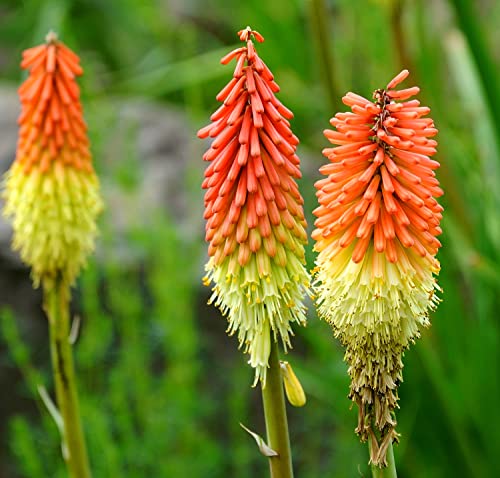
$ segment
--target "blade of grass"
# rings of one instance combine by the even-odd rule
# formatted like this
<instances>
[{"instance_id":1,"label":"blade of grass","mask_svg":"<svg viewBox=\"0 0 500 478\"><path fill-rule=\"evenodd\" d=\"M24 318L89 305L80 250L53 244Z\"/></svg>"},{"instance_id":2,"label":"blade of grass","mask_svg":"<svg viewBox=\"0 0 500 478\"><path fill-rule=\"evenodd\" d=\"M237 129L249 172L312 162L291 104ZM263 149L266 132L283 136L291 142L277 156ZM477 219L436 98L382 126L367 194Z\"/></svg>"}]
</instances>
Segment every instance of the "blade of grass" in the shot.
<instances>
[{"instance_id":1,"label":"blade of grass","mask_svg":"<svg viewBox=\"0 0 500 478\"><path fill-rule=\"evenodd\" d=\"M227 70L218 62L231 48L235 48L240 45L235 45L215 50L190 58L167 65L157 67L148 71L139 73L136 71L122 72L122 76L127 79L114 86L114 92L132 92L138 94L146 94L150 96L158 96L163 95L205 83L205 82L222 77L227 75Z\"/></svg>"},{"instance_id":2,"label":"blade of grass","mask_svg":"<svg viewBox=\"0 0 500 478\"><path fill-rule=\"evenodd\" d=\"M454 8L458 23L465 35L470 46L472 54L478 70L488 102L488 106L494 120L497 136L500 137L500 91L498 73L498 69L487 47L486 40L483 31L483 25L479 18L478 7L478 3L467 0L450 0L451 4Z\"/></svg>"}]
</instances>

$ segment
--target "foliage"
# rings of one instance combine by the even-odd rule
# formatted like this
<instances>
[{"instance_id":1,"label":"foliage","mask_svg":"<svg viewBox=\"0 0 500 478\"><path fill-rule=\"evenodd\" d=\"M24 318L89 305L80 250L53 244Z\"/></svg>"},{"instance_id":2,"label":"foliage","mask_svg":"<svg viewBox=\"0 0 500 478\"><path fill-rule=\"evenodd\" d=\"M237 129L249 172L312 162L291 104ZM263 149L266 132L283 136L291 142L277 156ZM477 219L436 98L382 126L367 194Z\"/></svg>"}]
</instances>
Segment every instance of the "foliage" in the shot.
<instances>
[{"instance_id":1,"label":"foliage","mask_svg":"<svg viewBox=\"0 0 500 478\"><path fill-rule=\"evenodd\" d=\"M338 0L325 3L336 98L351 89L367 96L405 66L422 89L422 101L430 107L439 132L440 180L445 191L440 283L443 301L432 318L432 327L406 355L398 421L403 442L394 449L401 477L498 476L500 410L495 402L500 394L497 368L500 358L500 325L498 319L500 283L500 139L488 88L498 88L498 58L493 57L500 11L498 2L368 0L364 3ZM189 237L160 214L149 221L149 227L128 231L127 242L140 260L125 264L104 232L101 257L83 275L78 293L78 306L83 325L76 353L84 420L95 477L120 476L263 476L268 466L238 422L263 434L258 391L250 389L251 375L233 340L224 338L224 322L213 309L203 306L207 291L201 291L195 278L202 276L203 236ZM84 98L96 159L106 131L92 129L92 120L109 116L105 95L143 96L182 107L193 123L193 135L216 105L214 95L226 82L231 69L216 62L236 41L235 31L249 24L267 37L259 51L283 87L279 98L295 112L294 129L303 143L303 170L313 171L321 164L322 132L334 112L328 104L308 1L234 2L229 9L223 0L180 2L176 11L168 2L56 0L7 1L3 2L4 19L0 21L0 40L7 59L0 67L2 76L17 83L18 50L39 42L51 27L79 53L86 68ZM341 351L328 328L310 312L310 325L295 338L295 348L289 358L309 397L305 408L289 410L297 476L306 478L368 476L367 452L354 435L355 412L349 410L347 374ZM40 415L11 419L8 443L18 477L64 476L56 428L42 407ZM33 400L36 386L47 375L47 368L36 372L8 314L3 313L2 330L14 360L26 377ZM482 27L462 30L454 15L465 5L474 12L470 21ZM316 207L310 175L301 184L307 212ZM496 65L485 80L485 65ZM204 168L200 161L199 182Z\"/></svg>"}]
</instances>

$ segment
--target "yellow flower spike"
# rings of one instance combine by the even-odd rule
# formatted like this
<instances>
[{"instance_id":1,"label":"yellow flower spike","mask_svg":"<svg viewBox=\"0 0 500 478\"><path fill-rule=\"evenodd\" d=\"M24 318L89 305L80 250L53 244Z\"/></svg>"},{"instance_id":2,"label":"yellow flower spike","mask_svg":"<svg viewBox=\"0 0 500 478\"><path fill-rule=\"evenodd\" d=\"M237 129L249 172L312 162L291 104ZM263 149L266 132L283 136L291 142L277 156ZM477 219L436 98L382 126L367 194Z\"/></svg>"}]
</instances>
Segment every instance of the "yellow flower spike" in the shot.
<instances>
[{"instance_id":1,"label":"yellow flower spike","mask_svg":"<svg viewBox=\"0 0 500 478\"><path fill-rule=\"evenodd\" d=\"M299 380L294 372L292 367L288 361L280 361L280 365L286 394L288 400L291 405L295 407L303 407L306 403L306 396L302 386Z\"/></svg>"},{"instance_id":2,"label":"yellow flower spike","mask_svg":"<svg viewBox=\"0 0 500 478\"><path fill-rule=\"evenodd\" d=\"M13 220L13 249L19 252L23 261L31 267L34 286L52 284L56 276L60 276L64 283L71 285L94 248L94 240L97 232L96 218L102 208L98 181L92 166L88 140L79 97L80 93L74 77L82 74L78 56L59 41L54 33L49 33L46 43L26 50L23 54L22 68L29 70L29 76L19 89L22 111L18 122L20 126L17 152L15 161L5 175L3 196L5 200L4 215Z\"/></svg>"}]
</instances>

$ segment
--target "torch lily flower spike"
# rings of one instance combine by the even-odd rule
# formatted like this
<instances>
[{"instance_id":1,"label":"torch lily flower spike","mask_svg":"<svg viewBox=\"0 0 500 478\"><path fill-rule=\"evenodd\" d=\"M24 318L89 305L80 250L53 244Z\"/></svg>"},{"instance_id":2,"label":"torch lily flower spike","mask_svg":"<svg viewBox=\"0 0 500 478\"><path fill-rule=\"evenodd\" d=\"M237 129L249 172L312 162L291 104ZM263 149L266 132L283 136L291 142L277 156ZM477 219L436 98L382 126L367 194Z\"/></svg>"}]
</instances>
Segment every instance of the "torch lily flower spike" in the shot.
<instances>
[{"instance_id":1,"label":"torch lily flower spike","mask_svg":"<svg viewBox=\"0 0 500 478\"><path fill-rule=\"evenodd\" d=\"M78 56L61 42L52 31L46 38L46 43L24 51L21 67L30 71L28 77L18 90L22 108L19 120L19 137L16 157L4 180L5 215L13 219L13 249L19 251L22 259L31 269L34 286L42 285L44 296L43 306L49 321L49 334L53 373L59 416L63 455L70 477L92 478L81 421L71 345L69 340L71 287L93 248L97 231L96 218L102 208L98 180L93 169L76 77L83 73Z\"/></svg>"},{"instance_id":2,"label":"torch lily flower spike","mask_svg":"<svg viewBox=\"0 0 500 478\"><path fill-rule=\"evenodd\" d=\"M337 113L331 122L337 131L325 130L324 135L336 147L324 149L323 154L331 161L319 170L325 177L316 183L319 206L314 212L316 218L313 236L318 254L315 272L318 313L332 325L334 333L346 348L345 358L351 379L350 398L359 406L359 422L356 430L363 441L369 439L372 445L371 461L380 466L386 465L386 451L391 442L396 439L394 410L397 406L397 388L402 379L402 354L429 324L428 314L439 301L435 293L439 288L434 277L441 267L435 256L441 244L436 237L441 233L440 222L443 209L435 199L443 194L434 173L440 164L428 157L436 153L437 142L429 138L438 134L433 121L425 117L431 110L408 98L420 92L418 87L399 90L393 89L410 74L404 69L383 89L374 91L374 103L354 93L347 93L342 100L353 112Z\"/></svg>"},{"instance_id":3,"label":"torch lily flower spike","mask_svg":"<svg viewBox=\"0 0 500 478\"><path fill-rule=\"evenodd\" d=\"M56 35L52 32L47 35L46 43L24 51L21 67L29 70L29 76L19 89L22 111L18 121L20 126L16 159L6 174L3 195L6 201L3 215L13 218L13 248L19 251L24 262L31 266L34 284L53 281L56 275L61 275L64 281L71 285L93 248L96 231L96 217L102 208L98 180L93 169L79 95L79 88L74 78L82 74L77 55L58 40Z\"/></svg>"},{"instance_id":4,"label":"torch lily flower spike","mask_svg":"<svg viewBox=\"0 0 500 478\"><path fill-rule=\"evenodd\" d=\"M262 36L248 27L237 34L245 44L222 58L221 63L226 64L235 59L236 65L232 79L216 97L223 103L211 117L212 123L198 131L199 138L213 137L211 146L202 158L209 163L202 188L206 189L205 199L206 239L209 243L206 284L214 283L213 292L210 302L214 302L229 319L228 334L237 334L241 345L250 356L249 362L256 372L255 384L260 378L265 385L271 341L280 337L285 349L290 346L291 324L295 322L302 325L306 322L303 298L309 287L309 277L304 265L304 245L307 241L302 198L295 179L300 178L299 159L295 153L299 139L291 131L289 119L294 115L274 96L280 90L269 69L257 54L252 40L264 41Z\"/></svg>"}]
</instances>

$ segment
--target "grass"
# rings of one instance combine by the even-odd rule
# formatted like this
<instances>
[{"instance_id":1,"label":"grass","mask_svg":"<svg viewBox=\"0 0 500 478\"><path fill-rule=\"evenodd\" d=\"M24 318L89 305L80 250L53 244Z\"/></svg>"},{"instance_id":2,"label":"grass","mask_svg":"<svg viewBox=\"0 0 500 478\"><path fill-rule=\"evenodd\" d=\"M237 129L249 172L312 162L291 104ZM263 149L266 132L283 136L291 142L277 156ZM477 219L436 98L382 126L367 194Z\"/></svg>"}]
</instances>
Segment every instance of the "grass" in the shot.
<instances>
[{"instance_id":1,"label":"grass","mask_svg":"<svg viewBox=\"0 0 500 478\"><path fill-rule=\"evenodd\" d=\"M368 96L401 69L400 58L405 58L439 129L439 177L445 191L440 281L443 301L432 318L433 326L406 356L398 422L403 442L394 449L400 477L484 477L500 475L498 430L500 385L496 366L499 362L500 232L500 156L497 95L500 70L493 46L498 40L499 5L494 2L369 0L365 2L322 1L335 90L337 95L350 90ZM238 426L239 421L263 435L259 392L249 388L251 372L236 349L236 341L224 335L224 321L204 303L207 293L198 286L204 258L203 232L188 237L160 212L143 228L128 231L124 239L136 258L124 268L109 237L113 227L104 218L101 261L93 262L80 281L78 308L84 323L76 353L85 426L96 477L119 476L264 476L268 467L252 440ZM192 137L216 106L214 96L227 81L231 69L218 64L218 58L236 43L235 31L249 24L267 38L258 49L282 88L280 99L296 113L292 124L302 142L303 170L312 171L322 163L321 148L326 145L321 133L334 113L324 82L323 61L314 40L309 1L235 2L230 10L222 0L192 2L181 11L168 10L165 2L118 1L96 2L60 0L15 2L3 1L4 20L0 20L0 38L4 59L0 67L2 79L17 84L20 50L41 41L48 28L57 29L63 39L80 53L86 72L83 82L84 100L98 170L106 143L106 123L114 117L107 97L143 97L184 110L192 125ZM299 333L290 359L309 397L305 408L288 410L297 477L369 476L366 448L354 436L356 417L347 399L348 380L341 350L326 324L319 322L311 311L309 328ZM9 438L3 437L12 476L64 477L56 427L41 406L39 414L11 418ZM35 367L29 350L16 326L23 319L6 312L2 316L2 336L9 345L10 355L2 360L22 370L28 388L16 391L36 399L36 384L44 382L50 390L46 365ZM138 164L132 151L126 160L131 169L107 178L133 195L133 173ZM311 176L301 182L308 213L314 208ZM187 189L193 192L201 181L203 165L185 179ZM201 224L197 207L189 208L189 223ZM199 201L200 193L192 192L192 202Z\"/></svg>"}]
</instances>

